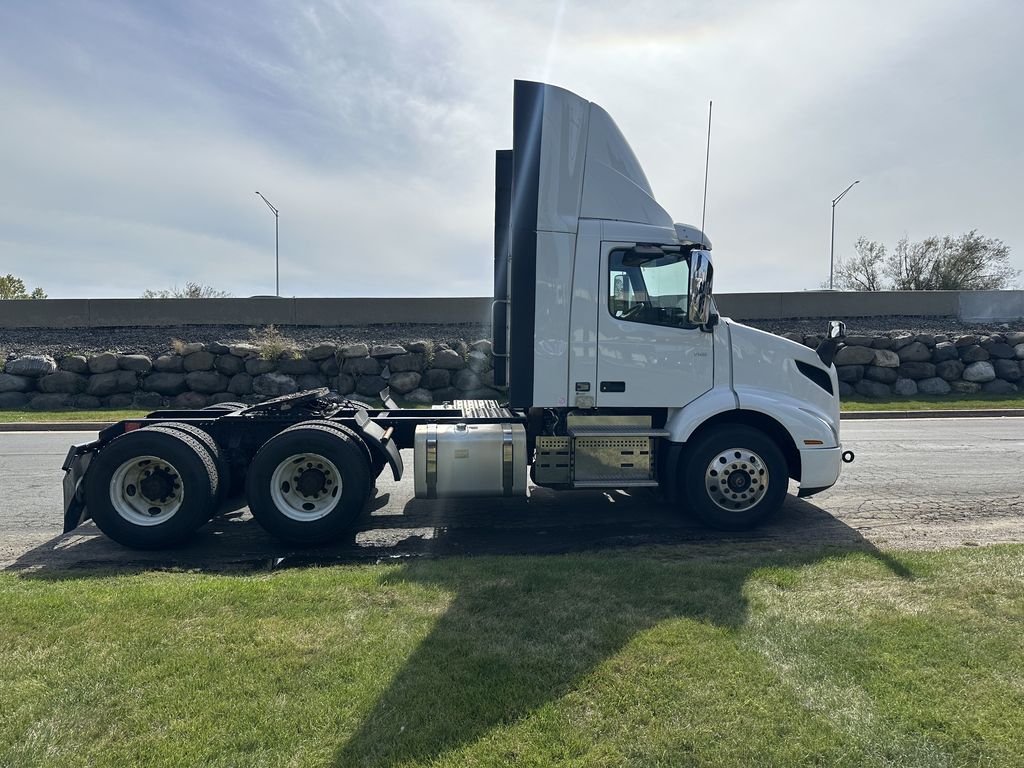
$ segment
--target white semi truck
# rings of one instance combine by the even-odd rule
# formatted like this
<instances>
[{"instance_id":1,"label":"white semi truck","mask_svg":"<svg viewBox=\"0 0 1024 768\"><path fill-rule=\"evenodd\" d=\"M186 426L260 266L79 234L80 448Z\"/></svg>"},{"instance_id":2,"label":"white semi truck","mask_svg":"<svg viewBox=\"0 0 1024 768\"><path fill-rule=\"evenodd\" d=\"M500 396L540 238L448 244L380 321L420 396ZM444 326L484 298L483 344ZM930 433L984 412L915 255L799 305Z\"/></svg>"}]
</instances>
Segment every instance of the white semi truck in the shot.
<instances>
[{"instance_id":1,"label":"white semi truck","mask_svg":"<svg viewBox=\"0 0 1024 768\"><path fill-rule=\"evenodd\" d=\"M833 486L849 453L841 450L837 375L832 359L842 324L831 323L829 338L816 350L717 316L712 297L711 244L703 232L675 221L657 202L639 162L607 111L565 90L541 83L518 81L514 85L513 148L496 153L493 347L496 384L508 386L508 401L459 401L427 410L397 408L384 391L379 410L317 389L249 405L223 405L200 411L162 410L103 429L96 441L73 446L64 465L65 531L90 518L111 538L131 547L158 548L178 544L223 509L248 505L255 519L275 536L304 546L326 542L353 526L386 465L399 480L404 470L400 449L413 449L416 496L526 496L530 483L557 490L654 488L711 526L730 530L755 526L781 507L792 477L803 497Z\"/></svg>"}]
</instances>

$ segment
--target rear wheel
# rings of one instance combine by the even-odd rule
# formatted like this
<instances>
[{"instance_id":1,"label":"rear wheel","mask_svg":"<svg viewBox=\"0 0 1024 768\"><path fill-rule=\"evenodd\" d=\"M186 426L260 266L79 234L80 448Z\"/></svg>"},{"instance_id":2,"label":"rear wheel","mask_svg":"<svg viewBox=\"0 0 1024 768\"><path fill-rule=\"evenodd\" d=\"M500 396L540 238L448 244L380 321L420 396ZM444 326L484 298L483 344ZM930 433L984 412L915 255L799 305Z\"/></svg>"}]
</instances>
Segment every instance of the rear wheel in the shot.
<instances>
[{"instance_id":1,"label":"rear wheel","mask_svg":"<svg viewBox=\"0 0 1024 768\"><path fill-rule=\"evenodd\" d=\"M287 541L303 545L327 543L353 525L364 507L369 483L369 462L365 448L353 433L339 431L334 425L308 424L295 425L278 434L261 447L251 463L247 481L247 498L252 515L270 534Z\"/></svg>"},{"instance_id":2,"label":"rear wheel","mask_svg":"<svg viewBox=\"0 0 1024 768\"><path fill-rule=\"evenodd\" d=\"M339 423L328 420L303 421L303 426L321 426L335 431L346 436L358 445L363 451L370 467L368 475L367 496L372 497L375 491L375 481L383 469L385 462L374 455L373 449L352 429Z\"/></svg>"},{"instance_id":3,"label":"rear wheel","mask_svg":"<svg viewBox=\"0 0 1024 768\"><path fill-rule=\"evenodd\" d=\"M759 430L742 425L711 430L686 448L681 459L680 496L696 516L708 526L723 530L743 530L757 526L777 511L783 504L788 486L788 473L784 456L773 440Z\"/></svg>"},{"instance_id":4,"label":"rear wheel","mask_svg":"<svg viewBox=\"0 0 1024 768\"><path fill-rule=\"evenodd\" d=\"M99 528L109 537L126 546L142 549L161 549L180 543L207 521L217 501L218 477L213 461L202 444L183 432L162 427L150 427L127 433L117 438L96 455L85 478L85 496L87 509Z\"/></svg>"}]
</instances>

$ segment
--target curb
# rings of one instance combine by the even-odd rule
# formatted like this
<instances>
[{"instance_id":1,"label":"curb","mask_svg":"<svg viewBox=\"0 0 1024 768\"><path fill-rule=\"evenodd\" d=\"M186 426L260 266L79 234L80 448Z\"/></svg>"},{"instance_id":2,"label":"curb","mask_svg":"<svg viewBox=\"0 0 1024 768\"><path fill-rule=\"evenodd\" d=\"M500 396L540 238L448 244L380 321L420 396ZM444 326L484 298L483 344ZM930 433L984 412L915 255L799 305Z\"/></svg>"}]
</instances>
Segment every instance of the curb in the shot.
<instances>
[{"instance_id":1,"label":"curb","mask_svg":"<svg viewBox=\"0 0 1024 768\"><path fill-rule=\"evenodd\" d=\"M0 433L7 432L80 431L96 432L116 422L94 422L76 421L74 422L24 422L0 423Z\"/></svg>"},{"instance_id":2,"label":"curb","mask_svg":"<svg viewBox=\"0 0 1024 768\"><path fill-rule=\"evenodd\" d=\"M937 418L981 418L1004 417L1024 417L1024 409L1002 409L940 410L904 411L900 410L884 411L857 411L841 413L841 420L871 420ZM11 432L80 431L87 432L96 432L117 422L26 422L0 423L0 433Z\"/></svg>"}]
</instances>

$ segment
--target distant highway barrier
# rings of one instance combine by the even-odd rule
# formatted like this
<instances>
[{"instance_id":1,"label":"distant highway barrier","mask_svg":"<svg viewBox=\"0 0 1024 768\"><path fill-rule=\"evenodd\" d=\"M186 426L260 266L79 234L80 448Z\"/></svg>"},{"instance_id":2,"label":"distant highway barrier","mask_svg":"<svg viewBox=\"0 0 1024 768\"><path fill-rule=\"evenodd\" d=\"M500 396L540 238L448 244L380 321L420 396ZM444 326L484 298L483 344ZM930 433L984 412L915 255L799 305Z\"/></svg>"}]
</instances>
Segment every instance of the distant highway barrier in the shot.
<instances>
[{"instance_id":1,"label":"distant highway barrier","mask_svg":"<svg viewBox=\"0 0 1024 768\"><path fill-rule=\"evenodd\" d=\"M490 325L491 297L418 297L414 298L226 298L204 299L61 299L0 301L0 328L147 327L206 325L346 326L384 324L422 324L445 325L472 323ZM1024 319L1024 291L971 291L857 292L822 291L720 294L716 298L721 314L741 320L874 317L887 316L927 316L955 318L965 322L1004 322Z\"/></svg>"}]
</instances>

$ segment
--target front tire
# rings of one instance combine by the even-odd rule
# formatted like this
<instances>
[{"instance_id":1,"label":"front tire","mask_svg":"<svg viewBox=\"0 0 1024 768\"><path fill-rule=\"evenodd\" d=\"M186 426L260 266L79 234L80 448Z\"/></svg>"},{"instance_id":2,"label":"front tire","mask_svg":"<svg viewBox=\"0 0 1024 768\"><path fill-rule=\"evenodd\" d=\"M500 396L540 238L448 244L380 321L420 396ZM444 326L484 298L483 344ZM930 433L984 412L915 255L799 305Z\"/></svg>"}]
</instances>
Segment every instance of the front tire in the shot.
<instances>
[{"instance_id":1,"label":"front tire","mask_svg":"<svg viewBox=\"0 0 1024 768\"><path fill-rule=\"evenodd\" d=\"M770 437L755 428L738 425L710 430L685 449L681 458L680 497L697 518L710 527L730 531L746 530L761 524L781 508L788 490L788 474L786 461L780 449Z\"/></svg>"},{"instance_id":2,"label":"front tire","mask_svg":"<svg viewBox=\"0 0 1024 768\"><path fill-rule=\"evenodd\" d=\"M252 461L247 478L247 496L250 510L255 518L268 533L288 542L305 546L323 544L337 538L356 522L366 502L369 479L369 463L365 449L355 436L321 424L299 424L284 430L262 446Z\"/></svg>"}]
</instances>

